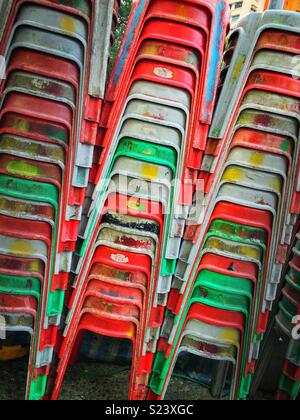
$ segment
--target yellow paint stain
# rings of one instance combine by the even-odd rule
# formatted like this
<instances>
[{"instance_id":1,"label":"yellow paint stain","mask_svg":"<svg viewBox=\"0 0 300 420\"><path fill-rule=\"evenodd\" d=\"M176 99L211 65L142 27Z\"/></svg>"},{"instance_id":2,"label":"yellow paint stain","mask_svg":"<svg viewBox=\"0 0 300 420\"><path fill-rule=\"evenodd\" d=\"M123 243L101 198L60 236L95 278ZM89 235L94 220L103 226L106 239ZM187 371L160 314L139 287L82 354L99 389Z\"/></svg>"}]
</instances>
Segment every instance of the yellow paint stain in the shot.
<instances>
[{"instance_id":1,"label":"yellow paint stain","mask_svg":"<svg viewBox=\"0 0 300 420\"><path fill-rule=\"evenodd\" d=\"M260 254L258 249L245 245L236 245L227 243L217 238L210 238L207 242L207 247L216 249L222 252L232 253L242 255L240 256L245 256L252 259L260 260Z\"/></svg>"},{"instance_id":2,"label":"yellow paint stain","mask_svg":"<svg viewBox=\"0 0 300 420\"><path fill-rule=\"evenodd\" d=\"M30 125L29 121L23 120L16 120L13 125L13 129L14 128L19 131L24 132L28 132L29 130Z\"/></svg>"},{"instance_id":3,"label":"yellow paint stain","mask_svg":"<svg viewBox=\"0 0 300 420\"><path fill-rule=\"evenodd\" d=\"M220 357L227 358L232 358L236 357L236 352L233 347L232 349L230 346L230 348L226 350L222 350L218 353Z\"/></svg>"},{"instance_id":4,"label":"yellow paint stain","mask_svg":"<svg viewBox=\"0 0 300 420\"><path fill-rule=\"evenodd\" d=\"M246 246L241 246L240 248L239 246L240 254L247 257L248 257L252 259L256 259L259 260L260 258L259 251L254 248Z\"/></svg>"},{"instance_id":5,"label":"yellow paint stain","mask_svg":"<svg viewBox=\"0 0 300 420\"><path fill-rule=\"evenodd\" d=\"M148 55L156 55L158 52L158 47L154 44L149 44L142 49L142 53Z\"/></svg>"},{"instance_id":6,"label":"yellow paint stain","mask_svg":"<svg viewBox=\"0 0 300 420\"><path fill-rule=\"evenodd\" d=\"M208 246L209 244L209 247L219 249L220 245L220 241L218 239L210 238L207 243Z\"/></svg>"},{"instance_id":7,"label":"yellow paint stain","mask_svg":"<svg viewBox=\"0 0 300 420\"><path fill-rule=\"evenodd\" d=\"M72 33L76 32L76 22L72 17L68 16L63 16L61 19L61 29L66 33Z\"/></svg>"},{"instance_id":8,"label":"yellow paint stain","mask_svg":"<svg viewBox=\"0 0 300 420\"><path fill-rule=\"evenodd\" d=\"M143 164L141 170L141 175L146 178L154 179L158 178L159 170L159 168L155 166L148 164Z\"/></svg>"},{"instance_id":9,"label":"yellow paint stain","mask_svg":"<svg viewBox=\"0 0 300 420\"><path fill-rule=\"evenodd\" d=\"M280 178L278 177L276 177L272 183L272 187L275 191L280 192L281 192L282 188L282 183Z\"/></svg>"},{"instance_id":10,"label":"yellow paint stain","mask_svg":"<svg viewBox=\"0 0 300 420\"><path fill-rule=\"evenodd\" d=\"M29 268L31 272L39 272L40 266L40 265L39 261L33 261L32 263L31 261Z\"/></svg>"},{"instance_id":11,"label":"yellow paint stain","mask_svg":"<svg viewBox=\"0 0 300 420\"><path fill-rule=\"evenodd\" d=\"M265 160L265 155L262 153L256 152L252 152L250 155L250 164L257 167L261 167L263 164Z\"/></svg>"},{"instance_id":12,"label":"yellow paint stain","mask_svg":"<svg viewBox=\"0 0 300 420\"><path fill-rule=\"evenodd\" d=\"M30 245L28 241L20 239L17 239L11 244L10 248L10 252L16 255L25 255L27 256L32 255L36 252L35 248L31 245Z\"/></svg>"},{"instance_id":13,"label":"yellow paint stain","mask_svg":"<svg viewBox=\"0 0 300 420\"><path fill-rule=\"evenodd\" d=\"M131 325L127 335L129 339L131 339L135 337L135 329L134 325Z\"/></svg>"},{"instance_id":14,"label":"yellow paint stain","mask_svg":"<svg viewBox=\"0 0 300 420\"><path fill-rule=\"evenodd\" d=\"M238 60L234 70L233 79L237 81L240 76L241 71L244 64L244 58L242 57L241 56Z\"/></svg>"},{"instance_id":15,"label":"yellow paint stain","mask_svg":"<svg viewBox=\"0 0 300 420\"><path fill-rule=\"evenodd\" d=\"M221 340L227 343L235 346L239 346L240 338L240 334L236 329L226 328L223 331L222 337Z\"/></svg>"},{"instance_id":16,"label":"yellow paint stain","mask_svg":"<svg viewBox=\"0 0 300 420\"><path fill-rule=\"evenodd\" d=\"M19 161L14 161L10 163L7 165L7 169L10 173L18 175L35 176L39 175L38 174L38 169L36 166L25 161L17 160Z\"/></svg>"},{"instance_id":17,"label":"yellow paint stain","mask_svg":"<svg viewBox=\"0 0 300 420\"><path fill-rule=\"evenodd\" d=\"M223 176L223 180L226 181L234 181L234 182L243 180L244 176L244 171L241 169L234 167L231 167L227 168Z\"/></svg>"},{"instance_id":18,"label":"yellow paint stain","mask_svg":"<svg viewBox=\"0 0 300 420\"><path fill-rule=\"evenodd\" d=\"M238 122L240 123L238 124L245 125L250 124L252 122L252 118L251 117L248 113L243 112L240 116Z\"/></svg>"}]
</instances>

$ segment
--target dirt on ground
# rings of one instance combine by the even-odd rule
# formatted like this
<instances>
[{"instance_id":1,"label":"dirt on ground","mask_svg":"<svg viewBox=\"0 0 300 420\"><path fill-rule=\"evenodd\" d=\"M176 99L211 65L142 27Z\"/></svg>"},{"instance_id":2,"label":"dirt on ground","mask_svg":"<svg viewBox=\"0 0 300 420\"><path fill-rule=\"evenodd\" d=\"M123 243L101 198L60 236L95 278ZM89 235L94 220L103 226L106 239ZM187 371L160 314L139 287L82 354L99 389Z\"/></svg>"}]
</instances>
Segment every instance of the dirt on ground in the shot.
<instances>
[{"instance_id":1,"label":"dirt on ground","mask_svg":"<svg viewBox=\"0 0 300 420\"><path fill-rule=\"evenodd\" d=\"M60 400L110 400L119 401L127 399L127 392L129 381L129 369L125 367L95 363L78 363L69 370L64 381L62 391L60 396ZM26 359L12 362L0 363L0 400L22 400L24 397L27 367ZM208 391L198 386L198 384L182 379L174 378L171 383L169 388L168 395L168 400L203 400L212 399Z\"/></svg>"}]
</instances>

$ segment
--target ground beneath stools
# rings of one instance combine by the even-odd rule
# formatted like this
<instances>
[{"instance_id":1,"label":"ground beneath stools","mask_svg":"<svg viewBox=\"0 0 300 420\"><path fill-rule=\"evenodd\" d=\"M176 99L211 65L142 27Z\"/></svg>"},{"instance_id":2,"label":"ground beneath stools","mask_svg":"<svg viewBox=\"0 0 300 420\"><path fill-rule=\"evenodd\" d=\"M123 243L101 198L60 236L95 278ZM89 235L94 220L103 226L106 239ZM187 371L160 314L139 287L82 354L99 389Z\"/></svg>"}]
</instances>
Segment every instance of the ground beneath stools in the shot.
<instances>
[{"instance_id":1,"label":"ground beneath stools","mask_svg":"<svg viewBox=\"0 0 300 420\"><path fill-rule=\"evenodd\" d=\"M113 400L115 401L127 399L127 390L129 382L129 370L122 372L123 368L119 366L115 366L99 364L88 364L78 363L75 367L70 370L66 376L60 398L62 400L89 400L93 399L102 400ZM168 399L173 400L203 400L212 399L208 391L199 387L199 385L180 379L173 379L168 392Z\"/></svg>"},{"instance_id":2,"label":"ground beneath stools","mask_svg":"<svg viewBox=\"0 0 300 420\"><path fill-rule=\"evenodd\" d=\"M0 362L0 400L3 401L9 400L10 401L16 400L20 400L24 399L26 383L28 358L26 358L19 360L11 362Z\"/></svg>"},{"instance_id":3,"label":"ground beneath stools","mask_svg":"<svg viewBox=\"0 0 300 420\"><path fill-rule=\"evenodd\" d=\"M127 399L127 390L129 382L129 370L125 367L95 363L77 363L75 367L70 369L66 376L60 397L60 400L108 400L115 401ZM26 358L24 359L7 363L0 363L0 400L22 400L24 395L24 385L26 381L27 363ZM197 384L178 378L174 378L171 382L167 396L169 400L211 400L212 398L207 390L200 388ZM258 399L272 399L267 394L259 394Z\"/></svg>"},{"instance_id":4,"label":"ground beneath stools","mask_svg":"<svg viewBox=\"0 0 300 420\"><path fill-rule=\"evenodd\" d=\"M118 366L106 365L95 363L77 363L74 367L70 369L65 378L62 390L60 396L60 400L127 400L127 390L129 382L129 369Z\"/></svg>"}]
</instances>

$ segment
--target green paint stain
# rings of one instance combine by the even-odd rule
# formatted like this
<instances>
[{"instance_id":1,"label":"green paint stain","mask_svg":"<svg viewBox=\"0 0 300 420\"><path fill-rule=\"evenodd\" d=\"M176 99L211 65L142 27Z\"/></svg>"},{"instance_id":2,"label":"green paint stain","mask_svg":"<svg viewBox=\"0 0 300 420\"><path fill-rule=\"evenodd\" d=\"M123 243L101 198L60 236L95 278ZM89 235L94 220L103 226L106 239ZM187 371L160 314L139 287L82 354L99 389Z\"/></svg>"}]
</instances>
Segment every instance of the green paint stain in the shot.
<instances>
[{"instance_id":1,"label":"green paint stain","mask_svg":"<svg viewBox=\"0 0 300 420\"><path fill-rule=\"evenodd\" d=\"M34 165L22 160L11 161L7 166L7 170L12 174L19 175L23 175L33 177L37 176L39 173L38 168Z\"/></svg>"}]
</instances>

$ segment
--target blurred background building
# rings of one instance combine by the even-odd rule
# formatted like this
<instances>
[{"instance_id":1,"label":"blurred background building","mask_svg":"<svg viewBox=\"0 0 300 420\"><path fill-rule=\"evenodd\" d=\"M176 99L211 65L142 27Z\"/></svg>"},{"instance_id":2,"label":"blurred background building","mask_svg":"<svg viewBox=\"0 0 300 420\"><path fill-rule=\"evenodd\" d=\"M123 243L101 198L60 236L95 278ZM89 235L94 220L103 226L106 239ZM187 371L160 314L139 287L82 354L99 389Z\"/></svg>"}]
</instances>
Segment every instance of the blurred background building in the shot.
<instances>
[{"instance_id":1,"label":"blurred background building","mask_svg":"<svg viewBox=\"0 0 300 420\"><path fill-rule=\"evenodd\" d=\"M265 0L229 0L229 2L231 10L231 27L234 28L238 22L240 18L250 13L251 12L261 12L264 10L265 4Z\"/></svg>"},{"instance_id":2,"label":"blurred background building","mask_svg":"<svg viewBox=\"0 0 300 420\"><path fill-rule=\"evenodd\" d=\"M229 4L231 9L231 25L232 29L235 27L239 20L241 18L247 14L253 12L261 12L269 7L271 0L229 0ZM291 10L293 11L300 12L300 0L285 0L281 3L283 3L283 8L287 10Z\"/></svg>"}]
</instances>

